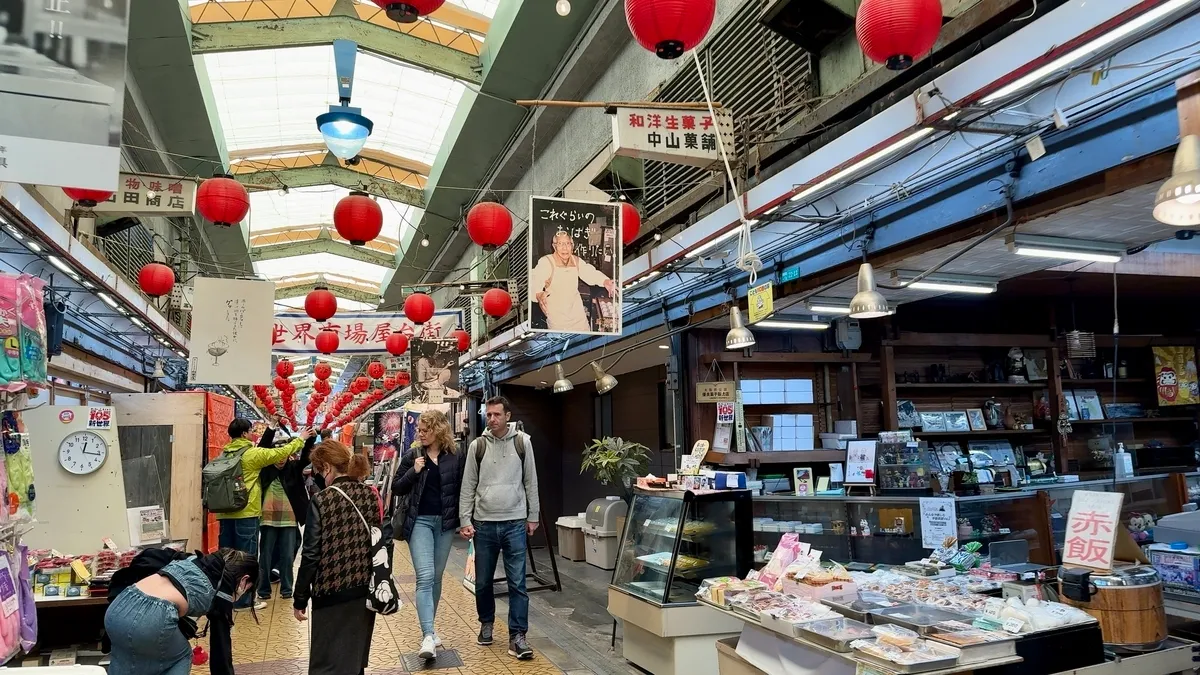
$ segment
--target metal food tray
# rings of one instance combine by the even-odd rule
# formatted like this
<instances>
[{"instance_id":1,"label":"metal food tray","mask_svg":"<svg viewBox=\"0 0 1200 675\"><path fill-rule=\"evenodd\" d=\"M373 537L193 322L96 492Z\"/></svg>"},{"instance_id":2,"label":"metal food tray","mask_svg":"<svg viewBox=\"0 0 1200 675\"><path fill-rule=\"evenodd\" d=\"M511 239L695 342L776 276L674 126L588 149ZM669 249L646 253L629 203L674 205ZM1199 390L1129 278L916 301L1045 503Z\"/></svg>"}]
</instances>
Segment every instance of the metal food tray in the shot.
<instances>
[{"instance_id":1,"label":"metal food tray","mask_svg":"<svg viewBox=\"0 0 1200 675\"><path fill-rule=\"evenodd\" d=\"M935 625L944 621L959 621L970 624L972 619L962 614L952 612L945 610L916 605L902 605L897 607L885 608L869 612L869 616L871 624L894 624L914 631L923 636L929 635Z\"/></svg>"},{"instance_id":2,"label":"metal food tray","mask_svg":"<svg viewBox=\"0 0 1200 675\"><path fill-rule=\"evenodd\" d=\"M946 654L946 658L937 659L911 664L901 664L858 650L854 651L854 658L880 666L890 672L907 674L954 668L958 662L957 650L951 652L946 649L954 649L940 644L934 644L933 649Z\"/></svg>"},{"instance_id":3,"label":"metal food tray","mask_svg":"<svg viewBox=\"0 0 1200 675\"><path fill-rule=\"evenodd\" d=\"M861 597L848 603L840 602L829 599L822 599L821 603L829 607L845 617L865 623L870 623L869 614L872 612L888 608L861 599ZM895 606L908 606L903 603L895 603Z\"/></svg>"},{"instance_id":4,"label":"metal food tray","mask_svg":"<svg viewBox=\"0 0 1200 675\"><path fill-rule=\"evenodd\" d=\"M854 650L849 644L857 639L867 639L866 635L839 640L815 631L814 627L819 624L828 623L850 624L860 626L869 633L871 627L865 623L848 618L836 618L819 620L797 625L797 631L800 637L810 642L837 652L848 653Z\"/></svg>"}]
</instances>

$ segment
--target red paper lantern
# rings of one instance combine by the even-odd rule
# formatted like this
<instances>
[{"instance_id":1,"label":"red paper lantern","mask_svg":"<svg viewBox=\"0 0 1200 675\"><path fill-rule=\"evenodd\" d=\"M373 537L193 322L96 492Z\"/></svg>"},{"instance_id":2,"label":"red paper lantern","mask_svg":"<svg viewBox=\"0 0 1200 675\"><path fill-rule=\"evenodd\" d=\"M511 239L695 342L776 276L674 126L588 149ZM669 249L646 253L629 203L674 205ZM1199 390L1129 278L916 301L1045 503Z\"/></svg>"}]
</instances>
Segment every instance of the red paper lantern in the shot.
<instances>
[{"instance_id":1,"label":"red paper lantern","mask_svg":"<svg viewBox=\"0 0 1200 675\"><path fill-rule=\"evenodd\" d=\"M282 392L287 388L288 380L282 376L276 376L273 381L274 386L278 391Z\"/></svg>"},{"instance_id":2,"label":"red paper lantern","mask_svg":"<svg viewBox=\"0 0 1200 675\"><path fill-rule=\"evenodd\" d=\"M353 382L351 386L351 391L356 394L364 392L369 388L370 382L368 378L363 376L358 376Z\"/></svg>"},{"instance_id":3,"label":"red paper lantern","mask_svg":"<svg viewBox=\"0 0 1200 675\"><path fill-rule=\"evenodd\" d=\"M471 339L469 334L464 329L456 329L450 333L450 336L456 338L458 350L460 353L468 351L470 349Z\"/></svg>"},{"instance_id":4,"label":"red paper lantern","mask_svg":"<svg viewBox=\"0 0 1200 675\"><path fill-rule=\"evenodd\" d=\"M75 202L84 207L93 207L100 203L108 200L114 193L110 191L75 188L65 188L61 188L65 194Z\"/></svg>"},{"instance_id":5,"label":"red paper lantern","mask_svg":"<svg viewBox=\"0 0 1200 675\"><path fill-rule=\"evenodd\" d=\"M391 333L385 342L385 346L390 355L397 356L401 355L408 349L409 343L408 337L401 333Z\"/></svg>"},{"instance_id":6,"label":"red paper lantern","mask_svg":"<svg viewBox=\"0 0 1200 675\"><path fill-rule=\"evenodd\" d=\"M334 225L338 233L352 245L360 246L376 238L381 232L383 220L382 208L364 192L353 191L336 204L333 214Z\"/></svg>"},{"instance_id":7,"label":"red paper lantern","mask_svg":"<svg viewBox=\"0 0 1200 675\"><path fill-rule=\"evenodd\" d=\"M318 362L314 368L314 375L318 381L323 381L328 379L332 373L332 368L328 363L322 362Z\"/></svg>"},{"instance_id":8,"label":"red paper lantern","mask_svg":"<svg viewBox=\"0 0 1200 675\"><path fill-rule=\"evenodd\" d=\"M280 359L276 366L276 374L285 378L291 377L295 371L293 363L286 359Z\"/></svg>"},{"instance_id":9,"label":"red paper lantern","mask_svg":"<svg viewBox=\"0 0 1200 675\"><path fill-rule=\"evenodd\" d=\"M410 385L411 381L411 377L409 373L405 371L401 371L396 374L396 381L398 387L405 387Z\"/></svg>"},{"instance_id":10,"label":"red paper lantern","mask_svg":"<svg viewBox=\"0 0 1200 675\"><path fill-rule=\"evenodd\" d=\"M388 18L399 23L413 23L421 16L430 14L442 6L446 0L372 0L376 5L385 10Z\"/></svg>"},{"instance_id":11,"label":"red paper lantern","mask_svg":"<svg viewBox=\"0 0 1200 675\"><path fill-rule=\"evenodd\" d=\"M403 307L404 314L413 324L418 325L424 324L432 318L435 310L432 298L424 293L417 292L411 294L405 299Z\"/></svg>"},{"instance_id":12,"label":"red paper lantern","mask_svg":"<svg viewBox=\"0 0 1200 675\"><path fill-rule=\"evenodd\" d=\"M370 362L367 367L367 374L373 379L377 380L383 377L386 371L384 365L377 361Z\"/></svg>"},{"instance_id":13,"label":"red paper lantern","mask_svg":"<svg viewBox=\"0 0 1200 675\"><path fill-rule=\"evenodd\" d=\"M307 294L304 304L306 314L315 321L322 322L329 320L337 312L337 300L335 295L324 286L318 286Z\"/></svg>"},{"instance_id":14,"label":"red paper lantern","mask_svg":"<svg viewBox=\"0 0 1200 675\"><path fill-rule=\"evenodd\" d=\"M138 283L141 290L150 297L158 297L169 294L175 285L175 274L169 266L155 261L142 267L138 274Z\"/></svg>"},{"instance_id":15,"label":"red paper lantern","mask_svg":"<svg viewBox=\"0 0 1200 675\"><path fill-rule=\"evenodd\" d=\"M622 201L620 204L620 219L623 245L628 246L636 239L641 227L641 216L637 209L631 203Z\"/></svg>"},{"instance_id":16,"label":"red paper lantern","mask_svg":"<svg viewBox=\"0 0 1200 675\"><path fill-rule=\"evenodd\" d=\"M492 250L507 243L512 232L513 226L511 215L503 205L493 202L480 202L471 208L466 217L466 226L471 240L486 250Z\"/></svg>"},{"instance_id":17,"label":"red paper lantern","mask_svg":"<svg viewBox=\"0 0 1200 675\"><path fill-rule=\"evenodd\" d=\"M397 381L395 376L389 375L384 378L384 385L387 390L394 390L397 386Z\"/></svg>"},{"instance_id":18,"label":"red paper lantern","mask_svg":"<svg viewBox=\"0 0 1200 675\"><path fill-rule=\"evenodd\" d=\"M937 40L942 24L942 9L940 0L864 0L859 7L856 16L856 32L861 49L867 57L876 62L885 64L890 70L903 70L911 66L914 60L928 54Z\"/></svg>"},{"instance_id":19,"label":"red paper lantern","mask_svg":"<svg viewBox=\"0 0 1200 675\"><path fill-rule=\"evenodd\" d=\"M248 193L243 185L228 175L217 174L201 183L196 194L196 208L201 216L217 225L227 227L240 222L247 215L250 205Z\"/></svg>"},{"instance_id":20,"label":"red paper lantern","mask_svg":"<svg viewBox=\"0 0 1200 675\"><path fill-rule=\"evenodd\" d=\"M319 332L315 339L315 346L320 353L328 355L334 353L337 349L340 343L340 339L336 331L332 330L324 330Z\"/></svg>"},{"instance_id":21,"label":"red paper lantern","mask_svg":"<svg viewBox=\"0 0 1200 675\"><path fill-rule=\"evenodd\" d=\"M494 318L499 318L504 316L511 310L512 304L512 300L510 295L507 291L497 288L489 289L483 296L482 305L485 314Z\"/></svg>"},{"instance_id":22,"label":"red paper lantern","mask_svg":"<svg viewBox=\"0 0 1200 675\"><path fill-rule=\"evenodd\" d=\"M646 49L653 52L661 59L674 59L697 46L709 32L715 16L716 0L625 0L625 13L628 26L636 40Z\"/></svg>"}]
</instances>

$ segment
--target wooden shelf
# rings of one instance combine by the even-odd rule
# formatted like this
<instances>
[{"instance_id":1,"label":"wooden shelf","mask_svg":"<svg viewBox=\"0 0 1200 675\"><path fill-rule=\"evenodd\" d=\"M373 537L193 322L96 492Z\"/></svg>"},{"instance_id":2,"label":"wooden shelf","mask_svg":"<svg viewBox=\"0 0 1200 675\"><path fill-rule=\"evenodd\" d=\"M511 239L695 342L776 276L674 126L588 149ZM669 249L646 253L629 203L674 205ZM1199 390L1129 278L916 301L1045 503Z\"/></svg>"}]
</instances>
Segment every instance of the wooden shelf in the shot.
<instances>
[{"instance_id":1,"label":"wooden shelf","mask_svg":"<svg viewBox=\"0 0 1200 675\"><path fill-rule=\"evenodd\" d=\"M846 458L846 450L814 450L808 451L741 452L722 453L711 451L705 456L705 462L725 465L780 464L814 462L844 462Z\"/></svg>"},{"instance_id":2,"label":"wooden shelf","mask_svg":"<svg viewBox=\"0 0 1200 675\"><path fill-rule=\"evenodd\" d=\"M981 437L1001 437L1023 435L1051 435L1051 430L1036 429L1030 430L1024 429L1018 430L995 429L991 430L960 432L962 431L944 432L913 432L913 437L918 438Z\"/></svg>"},{"instance_id":3,"label":"wooden shelf","mask_svg":"<svg viewBox=\"0 0 1200 675\"><path fill-rule=\"evenodd\" d=\"M1174 422L1192 422L1196 419L1191 416L1175 416L1169 417L1165 416L1155 417L1120 418L1077 420L1071 420L1070 424L1112 424L1135 423Z\"/></svg>"},{"instance_id":4,"label":"wooden shelf","mask_svg":"<svg viewBox=\"0 0 1200 675\"><path fill-rule=\"evenodd\" d=\"M836 363L840 364L857 363L867 363L873 361L872 355L865 353L853 352L846 356L839 352L754 352L749 356L744 355L741 351L733 352L704 353L701 357L701 362L707 366L713 363L768 364L813 363Z\"/></svg>"},{"instance_id":5,"label":"wooden shelf","mask_svg":"<svg viewBox=\"0 0 1200 675\"><path fill-rule=\"evenodd\" d=\"M972 389L995 390L1031 390L1048 388L1048 383L1029 383L1021 384L999 383L896 383L894 387L898 390L905 389Z\"/></svg>"},{"instance_id":6,"label":"wooden shelf","mask_svg":"<svg viewBox=\"0 0 1200 675\"><path fill-rule=\"evenodd\" d=\"M1073 379L1062 378L1063 387L1086 385L1113 385L1114 379L1098 378ZM1132 383L1144 384L1152 381L1148 378L1142 378L1119 378L1114 381L1119 384Z\"/></svg>"}]
</instances>

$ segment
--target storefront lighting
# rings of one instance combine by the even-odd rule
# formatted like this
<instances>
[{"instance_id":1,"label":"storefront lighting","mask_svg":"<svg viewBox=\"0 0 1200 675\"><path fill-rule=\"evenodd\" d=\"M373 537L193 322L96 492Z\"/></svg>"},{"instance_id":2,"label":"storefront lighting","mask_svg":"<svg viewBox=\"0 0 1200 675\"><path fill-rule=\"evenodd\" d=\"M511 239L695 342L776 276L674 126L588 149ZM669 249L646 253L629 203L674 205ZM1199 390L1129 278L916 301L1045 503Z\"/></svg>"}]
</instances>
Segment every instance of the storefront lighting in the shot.
<instances>
[{"instance_id":1,"label":"storefront lighting","mask_svg":"<svg viewBox=\"0 0 1200 675\"><path fill-rule=\"evenodd\" d=\"M662 344L658 345L659 350L660 349L666 350L670 349L670 345L666 344Z\"/></svg>"},{"instance_id":2,"label":"storefront lighting","mask_svg":"<svg viewBox=\"0 0 1200 675\"><path fill-rule=\"evenodd\" d=\"M926 127L915 131L896 142L878 151L823 180L807 188L789 199L793 202L802 200L829 186L863 170L875 163L902 150L919 141L934 131L932 128Z\"/></svg>"},{"instance_id":3,"label":"storefront lighting","mask_svg":"<svg viewBox=\"0 0 1200 675\"><path fill-rule=\"evenodd\" d=\"M97 295L103 302L109 306L114 309L119 309L119 305L111 296L104 292L99 292Z\"/></svg>"},{"instance_id":4,"label":"storefront lighting","mask_svg":"<svg viewBox=\"0 0 1200 675\"><path fill-rule=\"evenodd\" d=\"M77 273L61 259L55 256L47 256L48 260L58 269L73 278L77 278Z\"/></svg>"},{"instance_id":5,"label":"storefront lighting","mask_svg":"<svg viewBox=\"0 0 1200 675\"><path fill-rule=\"evenodd\" d=\"M1056 237L1015 234L1006 237L1006 244L1013 253L1026 256L1067 260L1112 263L1120 262L1125 254L1124 245L1105 242L1087 241Z\"/></svg>"},{"instance_id":6,"label":"storefront lighting","mask_svg":"<svg viewBox=\"0 0 1200 675\"><path fill-rule=\"evenodd\" d=\"M517 345L524 341L525 338L523 336L515 339L508 343L507 347L512 347Z\"/></svg>"},{"instance_id":7,"label":"storefront lighting","mask_svg":"<svg viewBox=\"0 0 1200 675\"><path fill-rule=\"evenodd\" d=\"M935 274L927 276L918 282L908 281L915 278L920 274L915 272L895 271L892 274L893 281L903 285L907 288L917 290L936 291L950 293L981 294L988 294L996 292L997 284L996 280L965 275L941 274Z\"/></svg>"},{"instance_id":8,"label":"storefront lighting","mask_svg":"<svg viewBox=\"0 0 1200 675\"><path fill-rule=\"evenodd\" d=\"M1046 78L1098 53L1119 41L1143 28L1164 18L1184 7L1192 4L1197 0L1170 0L1116 27L1112 30L1017 79L982 99L980 103L989 104L1019 92L1030 86L1040 82Z\"/></svg>"},{"instance_id":9,"label":"storefront lighting","mask_svg":"<svg viewBox=\"0 0 1200 675\"><path fill-rule=\"evenodd\" d=\"M849 306L849 317L857 319L863 319L876 318L888 315L889 311L887 300L877 291L873 268L869 263L861 263L857 279L857 291Z\"/></svg>"},{"instance_id":10,"label":"storefront lighting","mask_svg":"<svg viewBox=\"0 0 1200 675\"><path fill-rule=\"evenodd\" d=\"M14 237L18 240L24 240L25 237L15 227L10 224L6 224L5 229Z\"/></svg>"},{"instance_id":11,"label":"storefront lighting","mask_svg":"<svg viewBox=\"0 0 1200 675\"><path fill-rule=\"evenodd\" d=\"M1181 139L1175 154L1172 175L1157 191L1153 213L1154 218L1161 223L1176 226L1196 226L1200 221L1200 135L1185 135Z\"/></svg>"},{"instance_id":12,"label":"storefront lighting","mask_svg":"<svg viewBox=\"0 0 1200 675\"><path fill-rule=\"evenodd\" d=\"M783 320L764 320L752 325L757 328L770 329L795 330L811 330L822 331L828 329L829 325L827 322L815 321Z\"/></svg>"},{"instance_id":13,"label":"storefront lighting","mask_svg":"<svg viewBox=\"0 0 1200 675\"><path fill-rule=\"evenodd\" d=\"M851 311L849 306L835 305L820 301L811 301L806 303L806 307L808 311L816 314L839 315L849 315Z\"/></svg>"},{"instance_id":14,"label":"storefront lighting","mask_svg":"<svg viewBox=\"0 0 1200 675\"><path fill-rule=\"evenodd\" d=\"M556 379L553 385L553 393L564 393L570 391L574 388L572 382L565 377L562 365L557 363L555 366L555 373Z\"/></svg>"},{"instance_id":15,"label":"storefront lighting","mask_svg":"<svg viewBox=\"0 0 1200 675\"><path fill-rule=\"evenodd\" d=\"M37 252L42 252L42 247L34 241L30 240L26 244L32 251Z\"/></svg>"},{"instance_id":16,"label":"storefront lighting","mask_svg":"<svg viewBox=\"0 0 1200 675\"><path fill-rule=\"evenodd\" d=\"M597 392L602 395L609 392L617 386L618 382L616 378L606 373L595 360L590 363L594 375Z\"/></svg>"},{"instance_id":17,"label":"storefront lighting","mask_svg":"<svg viewBox=\"0 0 1200 675\"><path fill-rule=\"evenodd\" d=\"M688 258L695 258L700 257L706 252L714 248L721 243L739 234L741 230L740 224L739 226L692 250L688 254Z\"/></svg>"},{"instance_id":18,"label":"storefront lighting","mask_svg":"<svg viewBox=\"0 0 1200 675\"><path fill-rule=\"evenodd\" d=\"M326 145L330 152L342 160L349 160L355 158L363 148L373 129L373 122L361 114L361 109L343 105L331 105L328 112L317 116L316 123Z\"/></svg>"},{"instance_id":19,"label":"storefront lighting","mask_svg":"<svg viewBox=\"0 0 1200 675\"><path fill-rule=\"evenodd\" d=\"M181 350L176 350L176 353L182 358L186 358L186 354Z\"/></svg>"},{"instance_id":20,"label":"storefront lighting","mask_svg":"<svg viewBox=\"0 0 1200 675\"><path fill-rule=\"evenodd\" d=\"M749 329L745 327L739 306L733 305L730 310L730 329L727 334L725 342L726 350L738 350L750 348L757 343L753 334Z\"/></svg>"}]
</instances>

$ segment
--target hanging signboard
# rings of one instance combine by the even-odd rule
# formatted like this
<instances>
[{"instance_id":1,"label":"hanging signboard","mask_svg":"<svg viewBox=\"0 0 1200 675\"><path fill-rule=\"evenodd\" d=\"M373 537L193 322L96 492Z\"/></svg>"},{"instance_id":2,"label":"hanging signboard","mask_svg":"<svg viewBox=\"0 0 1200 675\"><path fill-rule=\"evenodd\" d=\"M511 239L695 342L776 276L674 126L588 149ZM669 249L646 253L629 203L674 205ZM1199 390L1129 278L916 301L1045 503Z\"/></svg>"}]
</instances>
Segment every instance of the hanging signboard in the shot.
<instances>
[{"instance_id":1,"label":"hanging signboard","mask_svg":"<svg viewBox=\"0 0 1200 675\"><path fill-rule=\"evenodd\" d=\"M120 164L120 146L122 138L129 8L132 3L65 0L0 3L0 48L5 66L0 75L0 108L5 114L0 130L0 183L8 182L114 191Z\"/></svg>"},{"instance_id":2,"label":"hanging signboard","mask_svg":"<svg viewBox=\"0 0 1200 675\"><path fill-rule=\"evenodd\" d=\"M767 282L749 289L748 298L748 321L752 324L767 318L773 313L773 291L771 282Z\"/></svg>"},{"instance_id":3,"label":"hanging signboard","mask_svg":"<svg viewBox=\"0 0 1200 675\"><path fill-rule=\"evenodd\" d=\"M406 335L412 340L416 338L437 339L462 326L462 309L447 309L436 311L433 318L421 326L415 326L401 313L369 312L352 312L338 313L328 322L317 322L303 313L282 313L274 316L274 324L270 332L271 338L270 347L273 352L319 354L315 346L315 338L321 330L327 328L337 330L340 342L336 353L340 355L359 354L386 354L386 341L388 336L396 332Z\"/></svg>"},{"instance_id":4,"label":"hanging signboard","mask_svg":"<svg viewBox=\"0 0 1200 675\"><path fill-rule=\"evenodd\" d=\"M97 213L121 214L181 216L194 214L195 198L199 182L190 179L174 178L167 178L151 175L120 173L117 191L106 201L98 203L92 210Z\"/></svg>"},{"instance_id":5,"label":"hanging signboard","mask_svg":"<svg viewBox=\"0 0 1200 675\"><path fill-rule=\"evenodd\" d=\"M696 384L696 403L710 403L733 402L735 398L736 385L734 381L714 381L710 382L700 382Z\"/></svg>"},{"instance_id":6,"label":"hanging signboard","mask_svg":"<svg viewBox=\"0 0 1200 675\"><path fill-rule=\"evenodd\" d=\"M619 228L619 205L615 203L570 200L533 196L531 200L528 233L528 285L525 295L532 331L600 335L620 335L622 324L622 305L619 282L622 251Z\"/></svg>"},{"instance_id":7,"label":"hanging signboard","mask_svg":"<svg viewBox=\"0 0 1200 675\"><path fill-rule=\"evenodd\" d=\"M726 109L717 110L715 117L706 111L688 111L646 108L617 108L613 121L613 149L615 155L703 167L707 167L722 160L718 139L723 137L727 153L733 152L733 113Z\"/></svg>"},{"instance_id":8,"label":"hanging signboard","mask_svg":"<svg viewBox=\"0 0 1200 675\"><path fill-rule=\"evenodd\" d=\"M190 339L189 372L188 380L190 384L254 385L271 382L271 319L275 297L275 283L268 281L243 280L199 277L194 281L194 316L201 318L193 322Z\"/></svg>"},{"instance_id":9,"label":"hanging signboard","mask_svg":"<svg viewBox=\"0 0 1200 675\"><path fill-rule=\"evenodd\" d=\"M440 338L436 339L414 339L409 346L414 369L412 381L412 402L417 403L442 404L447 400L459 398L459 354L456 338Z\"/></svg>"}]
</instances>

